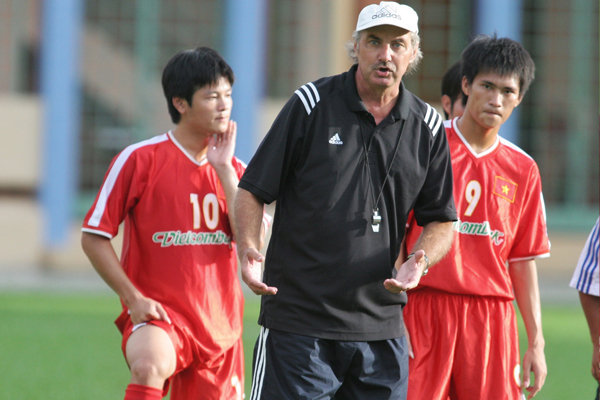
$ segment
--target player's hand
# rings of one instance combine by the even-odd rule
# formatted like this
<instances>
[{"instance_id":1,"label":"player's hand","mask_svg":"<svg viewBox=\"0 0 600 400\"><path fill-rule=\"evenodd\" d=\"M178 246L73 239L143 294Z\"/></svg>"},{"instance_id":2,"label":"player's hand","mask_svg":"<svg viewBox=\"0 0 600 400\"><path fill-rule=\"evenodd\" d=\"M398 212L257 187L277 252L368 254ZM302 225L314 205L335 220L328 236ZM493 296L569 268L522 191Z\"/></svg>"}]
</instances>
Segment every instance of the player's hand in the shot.
<instances>
[{"instance_id":1,"label":"player's hand","mask_svg":"<svg viewBox=\"0 0 600 400\"><path fill-rule=\"evenodd\" d=\"M130 317L133 325L135 325L152 320L162 320L170 324L172 323L167 313L161 304L151 299L144 297L140 297L133 302L129 307Z\"/></svg>"},{"instance_id":2,"label":"player's hand","mask_svg":"<svg viewBox=\"0 0 600 400\"><path fill-rule=\"evenodd\" d=\"M540 391L544 384L547 374L547 367L544 353L542 345L537 347L529 347L524 355L523 364L523 388L529 392L527 398L531 399ZM532 378L531 374L532 372L535 378L535 383L531 385Z\"/></svg>"},{"instance_id":3,"label":"player's hand","mask_svg":"<svg viewBox=\"0 0 600 400\"><path fill-rule=\"evenodd\" d=\"M227 130L227 131L212 135L208 140L207 155L207 160L212 167L216 170L223 168L227 168L231 166L231 161L234 154L235 148L237 129L237 125L235 121L229 120Z\"/></svg>"},{"instance_id":4,"label":"player's hand","mask_svg":"<svg viewBox=\"0 0 600 400\"><path fill-rule=\"evenodd\" d=\"M425 253L422 249L415 252L414 256L405 261L398 269L396 277L384 281L384 287L389 291L393 293L399 293L413 288L417 286L422 276L423 272L426 267L426 262L424 258Z\"/></svg>"},{"instance_id":5,"label":"player's hand","mask_svg":"<svg viewBox=\"0 0 600 400\"><path fill-rule=\"evenodd\" d=\"M261 276L262 274L262 262L264 258L258 250L254 248L248 248L240 252L241 268L242 279L255 294L260 295L273 295L277 293L277 288L268 286L262 282Z\"/></svg>"}]
</instances>

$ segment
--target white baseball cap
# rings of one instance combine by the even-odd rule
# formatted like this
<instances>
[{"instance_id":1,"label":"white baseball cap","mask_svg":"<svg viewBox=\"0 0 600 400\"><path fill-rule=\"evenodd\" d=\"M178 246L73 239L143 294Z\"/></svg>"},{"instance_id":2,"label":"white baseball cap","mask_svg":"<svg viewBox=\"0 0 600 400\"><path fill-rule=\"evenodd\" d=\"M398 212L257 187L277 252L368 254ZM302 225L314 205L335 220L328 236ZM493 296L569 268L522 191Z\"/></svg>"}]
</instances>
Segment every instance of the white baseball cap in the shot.
<instances>
[{"instance_id":1,"label":"white baseball cap","mask_svg":"<svg viewBox=\"0 0 600 400\"><path fill-rule=\"evenodd\" d=\"M368 5L360 12L357 23L356 31L361 31L375 26L386 25L391 25L399 27L418 34L418 14L409 6L390 1L381 1L379 5L375 4Z\"/></svg>"}]
</instances>

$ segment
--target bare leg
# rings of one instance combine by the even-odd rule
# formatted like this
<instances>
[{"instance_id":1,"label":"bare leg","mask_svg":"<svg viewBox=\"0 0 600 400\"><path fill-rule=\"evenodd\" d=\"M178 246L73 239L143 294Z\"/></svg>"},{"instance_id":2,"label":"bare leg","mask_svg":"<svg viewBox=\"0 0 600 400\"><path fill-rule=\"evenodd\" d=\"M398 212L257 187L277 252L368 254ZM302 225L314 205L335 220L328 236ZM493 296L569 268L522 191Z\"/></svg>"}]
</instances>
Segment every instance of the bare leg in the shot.
<instances>
[{"instance_id":1,"label":"bare leg","mask_svg":"<svg viewBox=\"0 0 600 400\"><path fill-rule=\"evenodd\" d=\"M162 389L165 381L174 373L176 366L176 353L170 338L164 330L154 325L146 325L133 332L126 345L126 356L131 372L131 383L141 385Z\"/></svg>"}]
</instances>

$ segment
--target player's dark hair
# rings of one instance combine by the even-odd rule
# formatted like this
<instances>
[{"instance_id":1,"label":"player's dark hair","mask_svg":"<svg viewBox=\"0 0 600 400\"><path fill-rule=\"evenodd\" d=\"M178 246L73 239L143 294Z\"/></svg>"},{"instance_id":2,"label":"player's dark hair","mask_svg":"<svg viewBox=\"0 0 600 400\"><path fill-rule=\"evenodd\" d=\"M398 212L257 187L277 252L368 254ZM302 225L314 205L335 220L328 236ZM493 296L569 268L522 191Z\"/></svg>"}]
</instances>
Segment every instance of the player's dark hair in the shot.
<instances>
[{"instance_id":1,"label":"player's dark hair","mask_svg":"<svg viewBox=\"0 0 600 400\"><path fill-rule=\"evenodd\" d=\"M173 56L164 69L162 77L162 81L163 91L168 103L168 110L174 124L178 124L181 118L180 114L174 106L172 100L175 96L186 100L191 107L194 93L205 86L216 84L221 77L225 77L232 86L235 79L233 71L217 51L207 47L198 47L196 48L182 51Z\"/></svg>"},{"instance_id":2,"label":"player's dark hair","mask_svg":"<svg viewBox=\"0 0 600 400\"><path fill-rule=\"evenodd\" d=\"M512 76L517 76L519 80L519 97L524 96L534 78L535 72L535 65L529 53L520 43L508 38L497 38L495 35L491 37L484 35L476 37L463 51L461 56L462 68L462 76L466 77L469 85L471 85L478 74L493 72L505 77ZM463 104L466 104L467 96L463 96Z\"/></svg>"},{"instance_id":3,"label":"player's dark hair","mask_svg":"<svg viewBox=\"0 0 600 400\"><path fill-rule=\"evenodd\" d=\"M458 98L463 95L462 86L461 61L459 60L452 65L445 73L442 78L441 91L441 96L447 95L451 101L452 106ZM449 117L448 113L444 109L445 119L448 119Z\"/></svg>"}]
</instances>

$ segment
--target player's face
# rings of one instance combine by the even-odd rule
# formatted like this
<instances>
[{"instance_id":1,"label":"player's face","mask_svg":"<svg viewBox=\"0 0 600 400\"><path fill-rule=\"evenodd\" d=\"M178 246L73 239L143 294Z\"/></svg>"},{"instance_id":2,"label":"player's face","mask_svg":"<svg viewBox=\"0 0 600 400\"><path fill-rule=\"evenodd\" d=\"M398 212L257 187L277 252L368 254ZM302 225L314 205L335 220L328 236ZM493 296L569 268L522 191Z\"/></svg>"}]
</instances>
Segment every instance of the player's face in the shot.
<instances>
[{"instance_id":1,"label":"player's face","mask_svg":"<svg viewBox=\"0 0 600 400\"><path fill-rule=\"evenodd\" d=\"M368 87L375 88L379 88L398 87L402 77L406 71L409 64L416 56L416 50L412 46L409 31L390 25L382 25L365 30L361 35L360 39L355 47L360 75Z\"/></svg>"},{"instance_id":2,"label":"player's face","mask_svg":"<svg viewBox=\"0 0 600 400\"><path fill-rule=\"evenodd\" d=\"M186 121L197 131L208 134L221 133L226 131L231 114L232 104L232 88L227 78L221 77L216 84L204 86L196 91L193 96L191 106L187 105L185 112L182 115L182 122Z\"/></svg>"},{"instance_id":3,"label":"player's face","mask_svg":"<svg viewBox=\"0 0 600 400\"><path fill-rule=\"evenodd\" d=\"M464 114L463 97L459 96L454 102L451 106L449 115L450 119L452 119L456 117L460 117Z\"/></svg>"},{"instance_id":4,"label":"player's face","mask_svg":"<svg viewBox=\"0 0 600 400\"><path fill-rule=\"evenodd\" d=\"M464 112L464 107L462 103L463 97L461 94L453 103L451 97L447 95L442 95L441 101L442 107L450 120L454 119L456 117L461 117Z\"/></svg>"},{"instance_id":5,"label":"player's face","mask_svg":"<svg viewBox=\"0 0 600 400\"><path fill-rule=\"evenodd\" d=\"M464 111L478 124L487 129L493 129L498 127L508 119L515 107L520 104L521 98L519 91L519 81L517 76L503 76L490 72L477 75L471 85L468 85L467 79L463 78L462 86L464 93L469 97Z\"/></svg>"}]
</instances>

